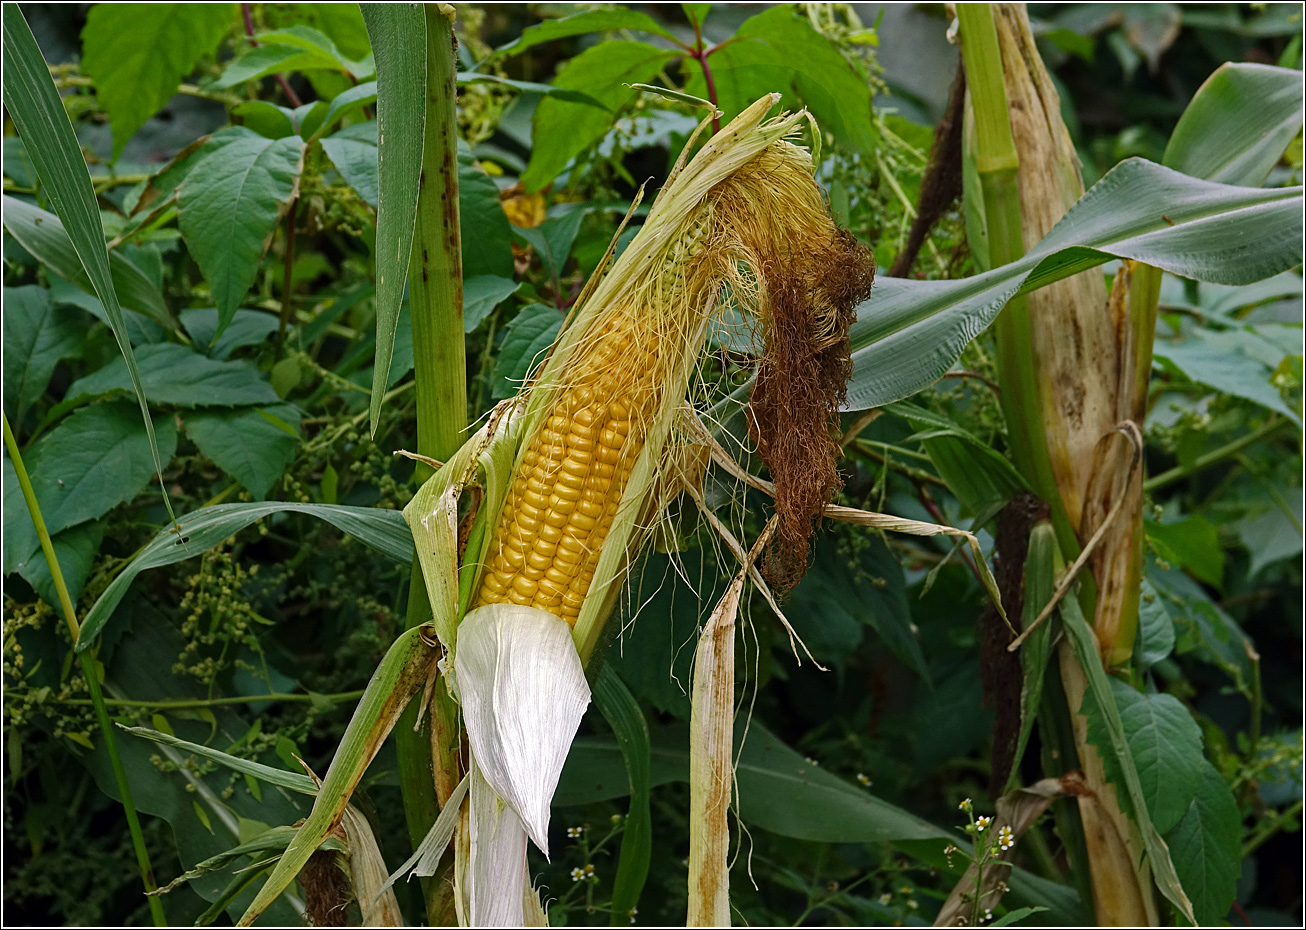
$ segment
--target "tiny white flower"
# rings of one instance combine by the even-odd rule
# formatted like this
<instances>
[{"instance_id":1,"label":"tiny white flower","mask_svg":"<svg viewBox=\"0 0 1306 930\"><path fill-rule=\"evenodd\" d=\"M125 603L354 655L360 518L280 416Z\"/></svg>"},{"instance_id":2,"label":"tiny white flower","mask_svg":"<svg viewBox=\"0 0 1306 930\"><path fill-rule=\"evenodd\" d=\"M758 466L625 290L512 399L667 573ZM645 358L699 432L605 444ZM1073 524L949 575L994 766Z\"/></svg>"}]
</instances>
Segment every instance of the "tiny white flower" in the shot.
<instances>
[{"instance_id":1,"label":"tiny white flower","mask_svg":"<svg viewBox=\"0 0 1306 930\"><path fill-rule=\"evenodd\" d=\"M634 924L636 922L637 908L634 907L629 910L628 915L631 924Z\"/></svg>"},{"instance_id":2,"label":"tiny white flower","mask_svg":"<svg viewBox=\"0 0 1306 930\"><path fill-rule=\"evenodd\" d=\"M812 766L819 766L819 762L815 759L813 757L807 756L804 760L806 763Z\"/></svg>"},{"instance_id":3,"label":"tiny white flower","mask_svg":"<svg viewBox=\"0 0 1306 930\"><path fill-rule=\"evenodd\" d=\"M908 900L907 903L908 908L915 910L919 907L919 903L915 900Z\"/></svg>"},{"instance_id":4,"label":"tiny white flower","mask_svg":"<svg viewBox=\"0 0 1306 930\"><path fill-rule=\"evenodd\" d=\"M976 827L979 832L983 832L991 823L991 818L987 816L981 816L976 819Z\"/></svg>"},{"instance_id":5,"label":"tiny white flower","mask_svg":"<svg viewBox=\"0 0 1306 930\"><path fill-rule=\"evenodd\" d=\"M571 838L577 838L581 836L583 832L583 828L579 826L567 827L567 835Z\"/></svg>"},{"instance_id":6,"label":"tiny white flower","mask_svg":"<svg viewBox=\"0 0 1306 930\"><path fill-rule=\"evenodd\" d=\"M570 873L573 882L579 882L585 877L585 873L584 869L578 868L573 868Z\"/></svg>"},{"instance_id":7,"label":"tiny white flower","mask_svg":"<svg viewBox=\"0 0 1306 930\"><path fill-rule=\"evenodd\" d=\"M1001 849L1005 851L1013 847L1015 843L1015 838L1010 826L1003 826L999 832L998 837Z\"/></svg>"},{"instance_id":8,"label":"tiny white flower","mask_svg":"<svg viewBox=\"0 0 1306 930\"><path fill-rule=\"evenodd\" d=\"M986 909L984 918L982 919L985 921L991 921L993 918L993 913L992 909Z\"/></svg>"},{"instance_id":9,"label":"tiny white flower","mask_svg":"<svg viewBox=\"0 0 1306 930\"><path fill-rule=\"evenodd\" d=\"M964 811L969 810L972 806L972 802L971 798L967 797L959 805L959 809Z\"/></svg>"},{"instance_id":10,"label":"tiny white flower","mask_svg":"<svg viewBox=\"0 0 1306 930\"><path fill-rule=\"evenodd\" d=\"M892 899L892 895L889 893L883 893L879 898L880 903L884 905L888 905Z\"/></svg>"},{"instance_id":11,"label":"tiny white flower","mask_svg":"<svg viewBox=\"0 0 1306 930\"><path fill-rule=\"evenodd\" d=\"M856 780L865 787L869 787L872 783L870 778L863 773L859 772L856 776Z\"/></svg>"}]
</instances>

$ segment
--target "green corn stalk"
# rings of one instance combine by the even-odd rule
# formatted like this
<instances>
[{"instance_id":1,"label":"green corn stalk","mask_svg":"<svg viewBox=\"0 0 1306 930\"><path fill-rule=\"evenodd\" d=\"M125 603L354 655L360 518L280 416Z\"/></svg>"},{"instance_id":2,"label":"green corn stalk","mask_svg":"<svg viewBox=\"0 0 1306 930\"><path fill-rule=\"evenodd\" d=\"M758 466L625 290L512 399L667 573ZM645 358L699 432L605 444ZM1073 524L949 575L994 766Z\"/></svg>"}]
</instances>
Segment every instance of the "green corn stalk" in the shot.
<instances>
[{"instance_id":1,"label":"green corn stalk","mask_svg":"<svg viewBox=\"0 0 1306 930\"><path fill-rule=\"evenodd\" d=\"M1087 271L1010 303L995 325L1003 402L1013 460L1039 494L1049 503L1059 549L1071 560L1085 556L1088 570L1079 575L1078 607L1093 618L1099 661L1112 665L1129 659L1135 635L1142 561L1142 479L1140 423L1144 414L1159 282L1158 271L1126 262L1108 295L1100 275ZM973 157L967 192L973 240L983 241L990 265L1013 261L1040 240L1083 193L1078 161L1060 116L1058 96L1036 50L1023 4L964 4L957 7L970 90L966 138ZM1099 923L1155 925L1158 916L1149 869L1170 865L1147 861L1140 831L1121 812L1093 745L1088 744L1082 718L1075 715L1074 737L1089 784L1100 803L1079 805ZM1072 715L1083 701L1084 677L1073 668L1076 657L1062 650L1060 675Z\"/></svg>"}]
</instances>

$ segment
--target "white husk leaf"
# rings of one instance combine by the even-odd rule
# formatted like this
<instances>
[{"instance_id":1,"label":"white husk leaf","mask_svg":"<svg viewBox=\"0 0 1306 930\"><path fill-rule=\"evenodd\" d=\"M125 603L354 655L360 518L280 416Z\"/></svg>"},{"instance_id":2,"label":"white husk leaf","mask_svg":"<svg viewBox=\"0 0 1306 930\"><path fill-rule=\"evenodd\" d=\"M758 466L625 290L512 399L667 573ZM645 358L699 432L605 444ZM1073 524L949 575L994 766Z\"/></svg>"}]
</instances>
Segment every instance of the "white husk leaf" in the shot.
<instances>
[{"instance_id":1,"label":"white husk leaf","mask_svg":"<svg viewBox=\"0 0 1306 930\"><path fill-rule=\"evenodd\" d=\"M455 657L456 685L473 758L488 785L520 816L530 837L547 856L551 800L576 731L590 699L590 690L567 622L542 609L496 603L470 611L458 629L458 647Z\"/></svg>"},{"instance_id":2,"label":"white husk leaf","mask_svg":"<svg viewBox=\"0 0 1306 930\"><path fill-rule=\"evenodd\" d=\"M349 865L354 894L359 903L363 925L370 927L402 927L406 925L395 896L386 880L386 867L370 825L365 816L352 805L348 805L343 813L341 822L345 832L349 848Z\"/></svg>"},{"instance_id":3,"label":"white husk leaf","mask_svg":"<svg viewBox=\"0 0 1306 930\"><path fill-rule=\"evenodd\" d=\"M687 926L730 926L729 883L729 836L728 817L733 785L732 753L734 704L735 628L742 590L747 574L746 569L735 576L701 633L695 657L690 734L690 846Z\"/></svg>"},{"instance_id":4,"label":"white husk leaf","mask_svg":"<svg viewBox=\"0 0 1306 930\"><path fill-rule=\"evenodd\" d=\"M411 879L412 874L424 877L434 875L440 859L450 843L459 819L460 810L469 785L469 776L464 776L449 797L436 820L412 856L387 878L381 890L385 891L402 876Z\"/></svg>"},{"instance_id":5,"label":"white husk leaf","mask_svg":"<svg viewBox=\"0 0 1306 930\"><path fill-rule=\"evenodd\" d=\"M485 779L473 755L470 774L470 851L465 888L467 898L466 912L469 925L474 927L526 925L523 889L529 887L526 856L527 834L519 817L495 792Z\"/></svg>"}]
</instances>

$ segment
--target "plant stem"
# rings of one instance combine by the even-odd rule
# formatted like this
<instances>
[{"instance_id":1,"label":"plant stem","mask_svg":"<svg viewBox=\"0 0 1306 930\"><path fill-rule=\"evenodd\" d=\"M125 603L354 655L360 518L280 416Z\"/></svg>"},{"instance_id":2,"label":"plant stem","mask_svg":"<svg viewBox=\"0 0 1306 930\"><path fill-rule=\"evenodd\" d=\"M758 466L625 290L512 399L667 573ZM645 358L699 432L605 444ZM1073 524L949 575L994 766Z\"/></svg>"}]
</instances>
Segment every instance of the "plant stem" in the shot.
<instances>
[{"instance_id":1,"label":"plant stem","mask_svg":"<svg viewBox=\"0 0 1306 930\"><path fill-rule=\"evenodd\" d=\"M128 781L120 758L99 677L99 666L90 650L77 653L124 809L133 846L146 892L154 891L157 887ZM41 545L73 643L78 639L79 627L74 608L26 469L6 416L3 416L3 438ZM167 921L159 898L151 895L147 900L155 926L167 926Z\"/></svg>"},{"instance_id":2,"label":"plant stem","mask_svg":"<svg viewBox=\"0 0 1306 930\"><path fill-rule=\"evenodd\" d=\"M251 4L242 2L241 7L244 26L247 36L252 47L258 47L259 43L253 38L255 30L252 19ZM285 94L292 107L298 108L303 105L296 93L291 87L283 74L276 72L273 76Z\"/></svg>"},{"instance_id":3,"label":"plant stem","mask_svg":"<svg viewBox=\"0 0 1306 930\"><path fill-rule=\"evenodd\" d=\"M717 96L714 79L708 59L708 57L721 46L705 47L700 23L694 18L693 23L696 37L694 46L691 52L691 57L698 62L703 72L709 102L715 107L717 106ZM714 136L719 130L719 118L714 110L712 122Z\"/></svg>"},{"instance_id":4,"label":"plant stem","mask_svg":"<svg viewBox=\"0 0 1306 930\"><path fill-rule=\"evenodd\" d=\"M279 361L284 351L285 335L291 311L291 295L293 283L293 272L295 245L296 221L298 205L298 196L291 200L287 211L283 265L283 284L276 349L276 357Z\"/></svg>"},{"instance_id":5,"label":"plant stem","mask_svg":"<svg viewBox=\"0 0 1306 930\"><path fill-rule=\"evenodd\" d=\"M327 694L303 694L274 692L265 694L186 700L160 700L156 701L104 698L103 702L109 706L130 707L165 710L182 710L251 703L275 702L312 703L322 701L333 703L355 700L362 696L362 690ZM83 699L63 699L53 703L76 706L92 705L94 701Z\"/></svg>"},{"instance_id":6,"label":"plant stem","mask_svg":"<svg viewBox=\"0 0 1306 930\"><path fill-rule=\"evenodd\" d=\"M1187 466L1177 466L1150 478L1145 481L1143 486L1145 491L1150 492L1185 478L1221 460L1235 456L1244 449L1276 431L1288 423L1286 419L1271 415L1261 427L1227 444L1200 456Z\"/></svg>"},{"instance_id":7,"label":"plant stem","mask_svg":"<svg viewBox=\"0 0 1306 930\"><path fill-rule=\"evenodd\" d=\"M445 462L460 448L467 419L466 371L457 164L455 49L452 22L436 4L426 4L427 84L425 132L416 219L408 279L413 335L418 454ZM411 703L395 729L400 778L410 835L415 846L425 837L449 792L437 788L456 785L462 774L456 710L444 687L437 687L421 727L414 728L419 701ZM447 855L436 875L423 884L429 923L434 926L457 923L452 901L446 891L452 859ZM428 621L432 617L419 562L414 558L406 623L409 628ZM430 475L429 467L419 463L415 475L420 482Z\"/></svg>"}]
</instances>

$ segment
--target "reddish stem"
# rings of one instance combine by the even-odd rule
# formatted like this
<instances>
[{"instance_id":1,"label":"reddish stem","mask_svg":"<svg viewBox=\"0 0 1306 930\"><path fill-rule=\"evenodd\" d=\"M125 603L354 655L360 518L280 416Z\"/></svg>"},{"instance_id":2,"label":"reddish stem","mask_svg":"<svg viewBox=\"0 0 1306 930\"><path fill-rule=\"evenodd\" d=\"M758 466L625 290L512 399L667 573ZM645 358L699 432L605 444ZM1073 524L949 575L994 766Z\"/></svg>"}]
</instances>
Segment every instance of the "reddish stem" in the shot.
<instances>
[{"instance_id":1,"label":"reddish stem","mask_svg":"<svg viewBox=\"0 0 1306 930\"><path fill-rule=\"evenodd\" d=\"M246 35L252 47L258 47L259 43L253 37L255 32L250 3L240 3ZM302 102L281 72L273 75L292 106L296 108L301 106Z\"/></svg>"},{"instance_id":2,"label":"reddish stem","mask_svg":"<svg viewBox=\"0 0 1306 930\"><path fill-rule=\"evenodd\" d=\"M714 111L712 121L714 135L719 131L719 118L716 113L717 97L714 80L708 60L708 56L720 46L705 48L699 23L695 20L694 24L696 40L692 56L700 65L703 71L709 102L713 105Z\"/></svg>"}]
</instances>

